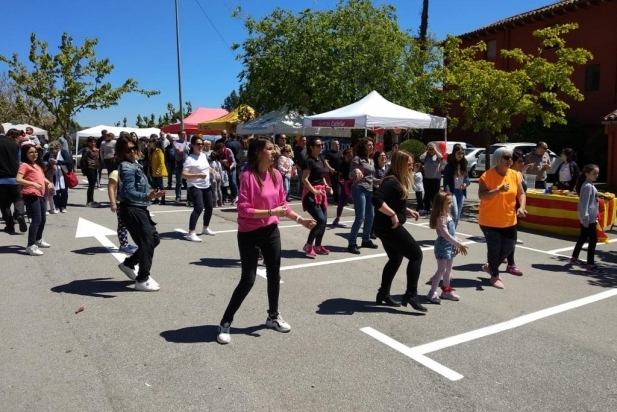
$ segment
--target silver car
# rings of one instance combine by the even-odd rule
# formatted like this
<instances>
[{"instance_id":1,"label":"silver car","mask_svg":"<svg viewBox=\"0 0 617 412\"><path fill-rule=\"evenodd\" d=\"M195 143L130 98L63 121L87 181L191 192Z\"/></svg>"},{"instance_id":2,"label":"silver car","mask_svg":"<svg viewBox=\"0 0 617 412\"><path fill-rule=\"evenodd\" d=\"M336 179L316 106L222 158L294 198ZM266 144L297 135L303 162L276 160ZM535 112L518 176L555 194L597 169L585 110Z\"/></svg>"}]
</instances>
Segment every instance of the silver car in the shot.
<instances>
[{"instance_id":1,"label":"silver car","mask_svg":"<svg viewBox=\"0 0 617 412\"><path fill-rule=\"evenodd\" d=\"M493 154L498 147L506 147L514 151L519 151L525 155L535 149L536 143L518 142L516 143L499 143L490 146L490 154ZM560 157L549 149L548 152L551 159L551 169L547 172L549 177L553 177L556 173L559 166L563 161ZM475 167L475 172L479 177L485 170L485 154L479 157Z\"/></svg>"},{"instance_id":2,"label":"silver car","mask_svg":"<svg viewBox=\"0 0 617 412\"><path fill-rule=\"evenodd\" d=\"M476 170L476 165L478 161L479 156L483 155L486 149L480 148L468 148L464 150L464 154L468 164L467 167L468 173L470 177L475 178L479 176Z\"/></svg>"}]
</instances>

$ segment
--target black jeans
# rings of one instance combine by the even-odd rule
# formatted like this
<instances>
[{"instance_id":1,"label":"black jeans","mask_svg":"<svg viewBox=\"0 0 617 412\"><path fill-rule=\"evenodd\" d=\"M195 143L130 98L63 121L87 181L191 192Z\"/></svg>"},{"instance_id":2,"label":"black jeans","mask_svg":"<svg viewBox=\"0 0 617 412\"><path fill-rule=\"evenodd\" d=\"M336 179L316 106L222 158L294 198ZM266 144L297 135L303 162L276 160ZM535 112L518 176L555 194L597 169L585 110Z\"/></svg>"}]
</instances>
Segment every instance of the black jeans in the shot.
<instances>
[{"instance_id":1,"label":"black jeans","mask_svg":"<svg viewBox=\"0 0 617 412\"><path fill-rule=\"evenodd\" d=\"M46 222L46 212L45 199L46 198L34 195L24 195L23 197L26 208L31 221L28 232L28 241L27 246L31 246L35 244L35 242L41 240L42 238Z\"/></svg>"},{"instance_id":2,"label":"black jeans","mask_svg":"<svg viewBox=\"0 0 617 412\"><path fill-rule=\"evenodd\" d=\"M423 259L423 252L411 234L405 229L403 225L399 225L396 229L384 229L380 227L375 227L375 234L382 242L385 251L389 259L383 270L380 292L389 294L393 280L402 262L404 257L409 260L406 272L407 278L407 286L406 293L412 296L417 295L417 287Z\"/></svg>"},{"instance_id":3,"label":"black jeans","mask_svg":"<svg viewBox=\"0 0 617 412\"><path fill-rule=\"evenodd\" d=\"M337 186L339 186L339 192L337 210L336 214L336 218L340 218L341 215L344 208L347 204L347 203L349 196L347 195L343 184L337 183Z\"/></svg>"},{"instance_id":4,"label":"black jeans","mask_svg":"<svg viewBox=\"0 0 617 412\"><path fill-rule=\"evenodd\" d=\"M492 277L499 277L499 266L515 249L517 237L517 229L516 225L510 227L502 228L489 227L480 225L481 230L484 234L487 245L487 259L491 274Z\"/></svg>"},{"instance_id":5,"label":"black jeans","mask_svg":"<svg viewBox=\"0 0 617 412\"><path fill-rule=\"evenodd\" d=\"M85 172L88 181L87 198L87 203L90 203L94 201L94 192L97 181L97 175L98 171L95 169L86 169Z\"/></svg>"},{"instance_id":6,"label":"black jeans","mask_svg":"<svg viewBox=\"0 0 617 412\"><path fill-rule=\"evenodd\" d=\"M280 287L280 274L281 244L280 233L277 225L273 224L250 232L238 232L237 237L241 263L241 279L233 294L221 321L222 324L233 321L235 314L254 285L258 263L259 249L262 252L267 275L267 289L269 305L269 313L274 315L278 314L278 306Z\"/></svg>"},{"instance_id":7,"label":"black jeans","mask_svg":"<svg viewBox=\"0 0 617 412\"><path fill-rule=\"evenodd\" d=\"M190 216L189 229L191 231L195 230L199 217L203 211L204 214L203 223L204 228L208 227L212 216L213 208L212 190L210 186L206 189L202 189L192 186L188 188L187 200L193 203L193 210Z\"/></svg>"},{"instance_id":8,"label":"black jeans","mask_svg":"<svg viewBox=\"0 0 617 412\"><path fill-rule=\"evenodd\" d=\"M110 173L111 173L113 164L113 163L113 159L104 159L104 164L107 171L108 177Z\"/></svg>"},{"instance_id":9,"label":"black jeans","mask_svg":"<svg viewBox=\"0 0 617 412\"><path fill-rule=\"evenodd\" d=\"M56 193L53 198L55 207L58 209L66 209L68 201L68 188L57 190L56 189Z\"/></svg>"},{"instance_id":10,"label":"black jeans","mask_svg":"<svg viewBox=\"0 0 617 412\"><path fill-rule=\"evenodd\" d=\"M416 191L415 194L416 194L417 206L416 210L419 212L419 211L423 209L423 192L421 191Z\"/></svg>"},{"instance_id":11,"label":"black jeans","mask_svg":"<svg viewBox=\"0 0 617 412\"><path fill-rule=\"evenodd\" d=\"M24 201L21 192L21 186L16 184L14 185L8 184L0 184L0 211L3 219L8 229L14 229L15 223L14 219L25 218L25 212ZM11 213L11 206L14 205L14 214Z\"/></svg>"},{"instance_id":12,"label":"black jeans","mask_svg":"<svg viewBox=\"0 0 617 412\"><path fill-rule=\"evenodd\" d=\"M316 220L316 225L310 230L306 244L313 245L315 242L315 246L320 246L322 243L322 239L325 233L327 220L327 211L324 205L316 203L313 194L308 194L303 200L303 207L309 214L312 217Z\"/></svg>"},{"instance_id":13,"label":"black jeans","mask_svg":"<svg viewBox=\"0 0 617 412\"><path fill-rule=\"evenodd\" d=\"M172 187L173 176L175 172L175 161L171 161L173 162L166 162L166 166L168 174L167 179L167 187Z\"/></svg>"},{"instance_id":14,"label":"black jeans","mask_svg":"<svg viewBox=\"0 0 617 412\"><path fill-rule=\"evenodd\" d=\"M579 237L572 254L572 258L578 259L580 253L584 244L588 241L587 254L587 265L594 265L595 251L598 239L597 236L597 230L596 232L597 223L590 223L588 227L584 227L581 223Z\"/></svg>"},{"instance_id":15,"label":"black jeans","mask_svg":"<svg viewBox=\"0 0 617 412\"><path fill-rule=\"evenodd\" d=\"M138 275L136 281L141 282L145 281L149 278L153 260L154 250L160 243L159 235L146 207L134 206L126 205L121 203L118 212L123 222L138 248L133 254L124 260L124 264L130 268L134 268L137 263L139 267Z\"/></svg>"},{"instance_id":16,"label":"black jeans","mask_svg":"<svg viewBox=\"0 0 617 412\"><path fill-rule=\"evenodd\" d=\"M432 202L434 198L440 190L440 185L441 179L427 179L425 178L423 182L425 191L423 200L424 204L424 209L428 212L431 208Z\"/></svg>"}]
</instances>

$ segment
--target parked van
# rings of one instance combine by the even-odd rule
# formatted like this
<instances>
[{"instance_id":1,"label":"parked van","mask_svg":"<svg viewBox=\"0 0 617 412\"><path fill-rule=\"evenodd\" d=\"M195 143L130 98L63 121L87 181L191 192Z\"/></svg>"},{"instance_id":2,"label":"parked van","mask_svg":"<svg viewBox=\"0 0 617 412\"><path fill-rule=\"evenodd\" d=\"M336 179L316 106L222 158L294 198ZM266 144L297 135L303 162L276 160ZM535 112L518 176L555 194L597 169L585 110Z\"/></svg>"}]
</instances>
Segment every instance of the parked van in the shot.
<instances>
[{"instance_id":1,"label":"parked van","mask_svg":"<svg viewBox=\"0 0 617 412\"><path fill-rule=\"evenodd\" d=\"M519 142L514 143L499 143L490 146L491 162L492 160L492 155L498 147L505 147L513 151L519 151L525 155L535 149L537 145L535 143ZM553 181L558 168L563 161L560 157L549 149L548 151L551 161L551 168L547 171L549 181ZM479 176L486 170L485 158L485 154L480 155L475 166L475 175ZM495 166L491 163L491 167Z\"/></svg>"}]
</instances>

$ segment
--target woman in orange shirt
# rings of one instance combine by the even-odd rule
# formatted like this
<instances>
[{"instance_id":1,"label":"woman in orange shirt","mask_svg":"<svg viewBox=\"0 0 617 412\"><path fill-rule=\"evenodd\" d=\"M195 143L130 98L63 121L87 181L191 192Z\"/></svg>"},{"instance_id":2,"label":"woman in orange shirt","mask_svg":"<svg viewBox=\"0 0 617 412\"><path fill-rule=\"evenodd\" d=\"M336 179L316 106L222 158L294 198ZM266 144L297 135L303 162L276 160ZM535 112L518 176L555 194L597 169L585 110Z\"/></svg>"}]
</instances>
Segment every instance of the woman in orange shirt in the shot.
<instances>
[{"instance_id":1,"label":"woman in orange shirt","mask_svg":"<svg viewBox=\"0 0 617 412\"><path fill-rule=\"evenodd\" d=\"M511 169L513 152L505 148L498 148L492 156L492 164L497 165L487 171L479 178L479 197L480 201L479 216L479 223L486 239L488 263L483 265L483 270L491 275L490 283L496 288L503 289L504 285L499 276L499 264L513 251L516 244L517 232L516 227L518 217L525 217L526 196L523 188L521 174ZM519 203L519 208L515 210L517 198Z\"/></svg>"}]
</instances>

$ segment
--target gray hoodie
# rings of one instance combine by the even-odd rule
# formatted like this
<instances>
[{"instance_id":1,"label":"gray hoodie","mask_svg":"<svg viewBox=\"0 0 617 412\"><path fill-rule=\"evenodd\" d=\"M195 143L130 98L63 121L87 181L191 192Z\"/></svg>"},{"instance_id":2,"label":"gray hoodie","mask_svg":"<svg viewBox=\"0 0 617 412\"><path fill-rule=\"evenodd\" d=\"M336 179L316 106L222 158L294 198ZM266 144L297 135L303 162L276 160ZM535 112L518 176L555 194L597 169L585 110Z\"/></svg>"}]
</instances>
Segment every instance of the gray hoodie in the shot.
<instances>
[{"instance_id":1,"label":"gray hoodie","mask_svg":"<svg viewBox=\"0 0 617 412\"><path fill-rule=\"evenodd\" d=\"M597 223L599 200L598 195L598 191L592 183L584 182L580 191L578 207L578 213L579 219L583 225L588 226L586 225Z\"/></svg>"}]
</instances>

